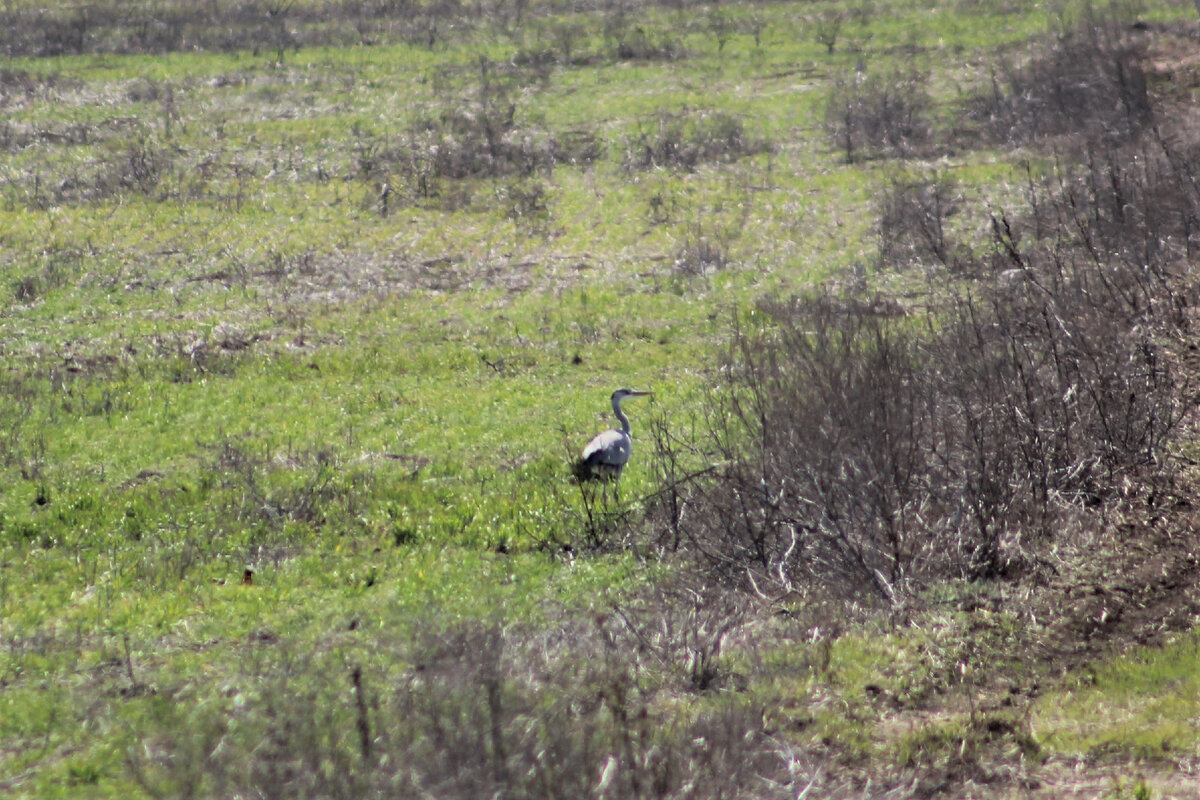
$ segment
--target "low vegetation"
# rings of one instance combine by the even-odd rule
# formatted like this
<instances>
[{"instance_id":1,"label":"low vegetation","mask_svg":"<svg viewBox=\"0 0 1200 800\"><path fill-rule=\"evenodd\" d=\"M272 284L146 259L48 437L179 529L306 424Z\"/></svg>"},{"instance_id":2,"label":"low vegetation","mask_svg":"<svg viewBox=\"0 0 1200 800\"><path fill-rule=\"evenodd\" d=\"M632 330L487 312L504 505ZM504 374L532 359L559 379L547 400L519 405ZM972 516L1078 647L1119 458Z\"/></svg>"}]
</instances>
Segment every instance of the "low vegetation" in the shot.
<instances>
[{"instance_id":1,"label":"low vegetation","mask_svg":"<svg viewBox=\"0 0 1200 800\"><path fill-rule=\"evenodd\" d=\"M1192 267L1200 221L1194 8L1173 2L1100 6L969 3L563 6L546 3L104 3L48 9L17 0L0 10L0 242L0 795L20 797L1186 797L1197 754L1194 663L1200 579L1194 544L1197 378ZM638 447L617 494L572 482L567 466L608 417L608 393L621 384L657 391L632 413Z\"/></svg>"}]
</instances>

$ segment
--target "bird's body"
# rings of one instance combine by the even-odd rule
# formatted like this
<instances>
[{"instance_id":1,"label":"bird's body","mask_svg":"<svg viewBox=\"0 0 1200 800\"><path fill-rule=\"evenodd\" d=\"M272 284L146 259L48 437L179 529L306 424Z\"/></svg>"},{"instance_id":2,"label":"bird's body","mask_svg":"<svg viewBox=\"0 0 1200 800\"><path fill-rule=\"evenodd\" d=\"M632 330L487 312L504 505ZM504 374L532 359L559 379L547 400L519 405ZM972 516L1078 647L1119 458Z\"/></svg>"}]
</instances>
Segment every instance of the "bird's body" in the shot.
<instances>
[{"instance_id":1,"label":"bird's body","mask_svg":"<svg viewBox=\"0 0 1200 800\"><path fill-rule=\"evenodd\" d=\"M581 480L619 480L622 470L632 454L633 443L630 423L621 407L622 401L628 397L643 396L653 393L621 388L612 394L612 408L622 427L602 432L593 438L584 449L581 458L575 465L575 475Z\"/></svg>"},{"instance_id":2,"label":"bird's body","mask_svg":"<svg viewBox=\"0 0 1200 800\"><path fill-rule=\"evenodd\" d=\"M632 436L623 430L613 429L601 433L594 437L584 449L580 464L590 472L592 477L616 479L632 453Z\"/></svg>"}]
</instances>

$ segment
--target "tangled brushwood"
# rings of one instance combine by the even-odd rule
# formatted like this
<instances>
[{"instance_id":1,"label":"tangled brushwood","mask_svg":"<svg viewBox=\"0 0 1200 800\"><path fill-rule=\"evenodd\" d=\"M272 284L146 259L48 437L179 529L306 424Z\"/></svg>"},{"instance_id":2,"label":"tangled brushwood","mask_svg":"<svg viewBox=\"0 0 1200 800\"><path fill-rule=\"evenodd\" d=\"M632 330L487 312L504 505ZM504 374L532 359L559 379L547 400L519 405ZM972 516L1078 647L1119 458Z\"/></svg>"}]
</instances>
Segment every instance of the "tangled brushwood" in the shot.
<instances>
[{"instance_id":1,"label":"tangled brushwood","mask_svg":"<svg viewBox=\"0 0 1200 800\"><path fill-rule=\"evenodd\" d=\"M893 604L938 580L1022 575L1043 564L1040 554L1076 531L1103 528L1111 499L1132 485L1149 492L1175 478L1174 443L1197 402L1192 365L1196 288L1188 273L1200 228L1199 144L1189 132L1146 125L1133 140L1112 139L1076 166L1061 166L1028 178L1023 209L990 213L988 240L969 247L953 242L941 226L961 202L912 204L911 197L950 196L943 177L931 178L927 189L899 180L887 224L895 228L916 207L922 228L939 236L916 236L912 247L882 249L881 268L926 271L925 292L911 304L862 292L817 292L785 301L765 300L738 324L707 425L712 471L678 482L660 495L659 528L697 553L723 578L767 597L816 588L820 593ZM671 462L670 444L659 441L659 461Z\"/></svg>"}]
</instances>

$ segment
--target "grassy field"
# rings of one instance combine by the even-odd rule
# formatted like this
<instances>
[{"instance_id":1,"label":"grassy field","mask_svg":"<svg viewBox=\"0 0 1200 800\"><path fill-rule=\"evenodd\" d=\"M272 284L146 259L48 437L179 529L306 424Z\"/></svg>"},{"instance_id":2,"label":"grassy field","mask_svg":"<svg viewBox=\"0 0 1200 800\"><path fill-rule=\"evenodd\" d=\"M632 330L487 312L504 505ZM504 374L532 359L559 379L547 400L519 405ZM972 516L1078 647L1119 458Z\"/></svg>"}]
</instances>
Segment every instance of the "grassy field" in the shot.
<instances>
[{"instance_id":1,"label":"grassy field","mask_svg":"<svg viewBox=\"0 0 1200 800\"><path fill-rule=\"evenodd\" d=\"M634 4L631 8L534 2L505 4L142 3L50 8L16 0L0 12L0 292L0 791L11 797L299 796L550 797L1182 797L1200 757L1191 584L1156 585L1137 601L1165 620L1105 629L1111 608L1080 587L1113 585L1112 562L1088 561L1088 537L1055 540L1029 562L1057 566L1056 576L919 581L890 607L736 588L697 570L686 548L665 548L660 507L674 477L719 466L728 454L716 446L740 334L773 329L757 302L825 286L833 295L866 287L920 310L929 284L967 279L889 267L882 198L904 178L933 175L954 185L945 236L970 254L989 250L989 215L1023 202L1034 174L1055 175L1058 156L1035 141L988 140L962 108L1065 31L1137 20L1152 52L1197 39L1194 7L1170 0L1099 9L1018 2ZM657 392L628 406L640 445L612 505L570 481L569 464L592 433L611 425L607 396L620 385ZM851 115L871 81L921 90L894 98L903 126L876 136ZM1150 80L1194 113L1195 71ZM1153 552L1151 539L1130 537L1129 554Z\"/></svg>"}]
</instances>

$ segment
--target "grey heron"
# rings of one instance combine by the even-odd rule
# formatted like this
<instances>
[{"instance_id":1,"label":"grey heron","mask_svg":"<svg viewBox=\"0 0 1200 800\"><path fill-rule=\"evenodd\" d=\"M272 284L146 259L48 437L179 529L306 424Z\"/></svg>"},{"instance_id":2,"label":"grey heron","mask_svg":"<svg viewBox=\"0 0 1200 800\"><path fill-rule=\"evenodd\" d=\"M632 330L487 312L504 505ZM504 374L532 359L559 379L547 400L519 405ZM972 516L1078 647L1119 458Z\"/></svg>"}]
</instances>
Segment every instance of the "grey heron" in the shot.
<instances>
[{"instance_id":1,"label":"grey heron","mask_svg":"<svg viewBox=\"0 0 1200 800\"><path fill-rule=\"evenodd\" d=\"M607 430L595 436L583 450L581 459L576 463L574 472L577 478L582 481L595 479L617 481L632 452L632 439L630 422L622 409L622 403L626 398L652 395L650 391L638 391L624 388L614 391L611 397L613 412L622 426L618 429Z\"/></svg>"}]
</instances>

